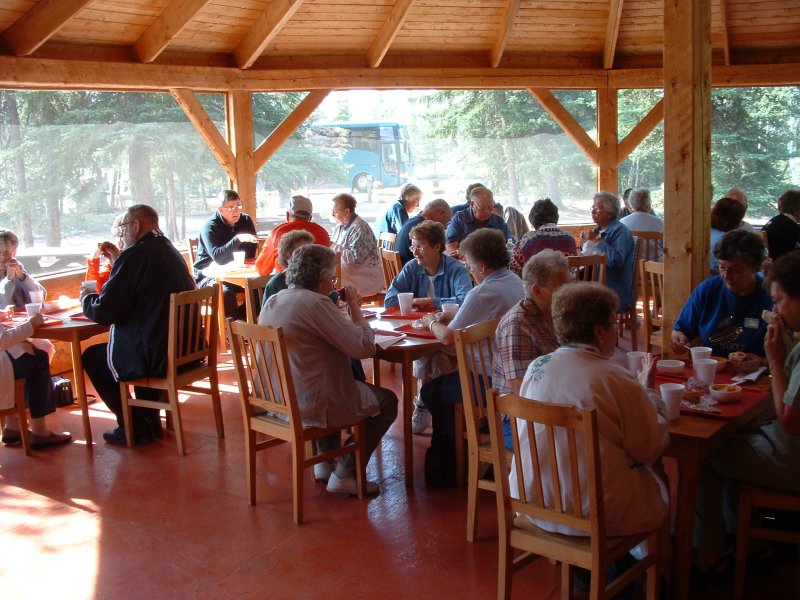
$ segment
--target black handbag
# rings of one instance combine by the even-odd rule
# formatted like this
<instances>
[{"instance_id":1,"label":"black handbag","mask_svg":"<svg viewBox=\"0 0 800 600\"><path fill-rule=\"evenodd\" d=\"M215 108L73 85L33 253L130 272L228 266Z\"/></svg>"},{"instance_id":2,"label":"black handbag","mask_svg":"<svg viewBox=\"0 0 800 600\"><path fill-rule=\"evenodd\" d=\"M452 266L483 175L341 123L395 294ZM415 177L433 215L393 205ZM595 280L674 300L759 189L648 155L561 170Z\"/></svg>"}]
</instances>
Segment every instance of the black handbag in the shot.
<instances>
[{"instance_id":1,"label":"black handbag","mask_svg":"<svg viewBox=\"0 0 800 600\"><path fill-rule=\"evenodd\" d=\"M70 406L75 404L71 380L60 376L53 376L51 379L51 387L56 406L59 407Z\"/></svg>"}]
</instances>

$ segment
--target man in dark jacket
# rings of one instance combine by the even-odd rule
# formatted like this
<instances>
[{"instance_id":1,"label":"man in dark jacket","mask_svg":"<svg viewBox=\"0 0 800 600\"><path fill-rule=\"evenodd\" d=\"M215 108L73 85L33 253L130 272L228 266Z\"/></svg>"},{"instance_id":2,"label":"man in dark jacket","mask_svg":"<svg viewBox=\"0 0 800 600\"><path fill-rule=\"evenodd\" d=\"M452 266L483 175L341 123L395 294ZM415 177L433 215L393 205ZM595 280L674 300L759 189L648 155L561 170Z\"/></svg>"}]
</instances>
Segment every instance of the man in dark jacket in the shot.
<instances>
[{"instance_id":1,"label":"man in dark jacket","mask_svg":"<svg viewBox=\"0 0 800 600\"><path fill-rule=\"evenodd\" d=\"M242 207L238 193L233 190L224 190L221 194L220 205L215 213L204 225L199 237L197 259L194 264L195 278L198 288L215 284L215 278L203 275L202 270L214 263L224 265L233 262L235 251L244 251L246 259L255 259L257 248L256 226L250 216L242 212ZM242 319L246 318L244 305L238 306L236 295L244 291L242 287L227 283L223 283L223 296L225 315Z\"/></svg>"},{"instance_id":2,"label":"man in dark jacket","mask_svg":"<svg viewBox=\"0 0 800 600\"><path fill-rule=\"evenodd\" d=\"M125 444L124 419L118 381L149 377L163 377L166 373L170 294L195 289L195 285L180 254L158 228L158 213L149 205L136 205L129 207L118 227L126 247L116 261L101 294L91 293L81 295L84 314L98 323L111 326L108 343L91 346L82 354L85 370L101 398L117 417L118 427L105 433L103 437L108 443ZM161 434L160 418L156 410L133 407L133 429L137 443L148 443ZM136 387L137 398L160 400L159 390Z\"/></svg>"}]
</instances>

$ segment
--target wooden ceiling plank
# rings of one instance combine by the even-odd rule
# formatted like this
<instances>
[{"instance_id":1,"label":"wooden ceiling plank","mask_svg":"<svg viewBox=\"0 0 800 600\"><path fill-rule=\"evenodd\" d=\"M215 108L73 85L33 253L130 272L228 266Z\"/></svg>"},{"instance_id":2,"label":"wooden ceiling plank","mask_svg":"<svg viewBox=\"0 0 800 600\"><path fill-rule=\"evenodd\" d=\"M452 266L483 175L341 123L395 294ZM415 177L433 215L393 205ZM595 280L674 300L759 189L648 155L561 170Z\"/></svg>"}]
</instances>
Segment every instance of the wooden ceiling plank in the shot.
<instances>
[{"instance_id":1,"label":"wooden ceiling plank","mask_svg":"<svg viewBox=\"0 0 800 600\"><path fill-rule=\"evenodd\" d=\"M501 29L497 38L494 43L491 53L491 64L493 68L497 68L500 62L515 21L519 7L519 0L508 0L503 17Z\"/></svg>"},{"instance_id":2,"label":"wooden ceiling plank","mask_svg":"<svg viewBox=\"0 0 800 600\"><path fill-rule=\"evenodd\" d=\"M728 15L727 0L719 0L721 31L721 36L724 58L724 65L730 65L730 53L729 32Z\"/></svg>"},{"instance_id":3,"label":"wooden ceiling plank","mask_svg":"<svg viewBox=\"0 0 800 600\"><path fill-rule=\"evenodd\" d=\"M273 40L301 6L304 0L274 0L244 37L234 51L234 58L237 65L242 69L250 68L269 44Z\"/></svg>"},{"instance_id":4,"label":"wooden ceiling plank","mask_svg":"<svg viewBox=\"0 0 800 600\"><path fill-rule=\"evenodd\" d=\"M605 69L611 69L613 65L622 14L624 0L610 0L608 17L605 36L603 61Z\"/></svg>"},{"instance_id":5,"label":"wooden ceiling plank","mask_svg":"<svg viewBox=\"0 0 800 600\"><path fill-rule=\"evenodd\" d=\"M663 119L664 113L664 101L662 97L653 107L631 130L619 143L617 149L617 164L621 164L641 143Z\"/></svg>"},{"instance_id":6,"label":"wooden ceiling plank","mask_svg":"<svg viewBox=\"0 0 800 600\"><path fill-rule=\"evenodd\" d=\"M402 27L405 20L415 0L397 0L397 1L386 21L370 47L367 54L368 63L375 69L379 66L390 46Z\"/></svg>"},{"instance_id":7,"label":"wooden ceiling plank","mask_svg":"<svg viewBox=\"0 0 800 600\"><path fill-rule=\"evenodd\" d=\"M589 136L571 114L548 89L542 88L529 88L529 91L534 97L564 131L588 157L596 167L599 165L599 150L598 146Z\"/></svg>"},{"instance_id":8,"label":"wooden ceiling plank","mask_svg":"<svg viewBox=\"0 0 800 600\"><path fill-rule=\"evenodd\" d=\"M174 88L169 90L171 94L187 116L195 128L200 134L217 160L231 179L236 179L236 160L224 137L195 96L190 90L179 88Z\"/></svg>"},{"instance_id":9,"label":"wooden ceiling plank","mask_svg":"<svg viewBox=\"0 0 800 600\"><path fill-rule=\"evenodd\" d=\"M134 45L134 53L141 62L149 63L156 59L170 43L199 12L208 4L211 0L173 0L166 8L139 38Z\"/></svg>"},{"instance_id":10,"label":"wooden ceiling plank","mask_svg":"<svg viewBox=\"0 0 800 600\"><path fill-rule=\"evenodd\" d=\"M309 117L329 94L331 90L312 90L297 106L270 134L254 152L253 158L255 171L260 170L285 142Z\"/></svg>"},{"instance_id":11,"label":"wooden ceiling plank","mask_svg":"<svg viewBox=\"0 0 800 600\"><path fill-rule=\"evenodd\" d=\"M15 55L22 56L31 54L64 26L66 22L93 0L42 0L24 15L4 32L3 39L5 43Z\"/></svg>"}]
</instances>

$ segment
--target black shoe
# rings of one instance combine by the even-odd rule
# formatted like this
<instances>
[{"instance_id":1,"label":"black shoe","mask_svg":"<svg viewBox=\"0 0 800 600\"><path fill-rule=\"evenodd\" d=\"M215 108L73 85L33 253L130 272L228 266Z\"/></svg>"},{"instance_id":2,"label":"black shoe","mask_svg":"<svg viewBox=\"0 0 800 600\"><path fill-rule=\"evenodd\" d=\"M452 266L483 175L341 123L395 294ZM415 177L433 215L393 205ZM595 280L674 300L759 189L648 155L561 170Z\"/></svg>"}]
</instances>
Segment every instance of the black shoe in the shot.
<instances>
[{"instance_id":1,"label":"black shoe","mask_svg":"<svg viewBox=\"0 0 800 600\"><path fill-rule=\"evenodd\" d=\"M103 437L107 443L115 445L125 445L127 444L124 427L119 426L114 429L104 432ZM146 444L153 442L155 438L152 433L148 431L149 432L135 432L134 437L135 445Z\"/></svg>"}]
</instances>

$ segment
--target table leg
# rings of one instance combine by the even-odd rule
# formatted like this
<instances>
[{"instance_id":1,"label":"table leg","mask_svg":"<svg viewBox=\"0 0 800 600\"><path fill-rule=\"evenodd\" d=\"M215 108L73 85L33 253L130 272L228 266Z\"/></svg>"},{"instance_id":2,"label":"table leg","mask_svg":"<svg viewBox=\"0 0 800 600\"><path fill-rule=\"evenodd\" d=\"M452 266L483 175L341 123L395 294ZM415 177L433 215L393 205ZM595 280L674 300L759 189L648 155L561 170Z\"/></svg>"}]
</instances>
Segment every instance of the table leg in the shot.
<instances>
[{"instance_id":1,"label":"table leg","mask_svg":"<svg viewBox=\"0 0 800 600\"><path fill-rule=\"evenodd\" d=\"M380 372L380 359L376 358L373 358L373 383L376 387L380 387L380 379L381 381Z\"/></svg>"},{"instance_id":2,"label":"table leg","mask_svg":"<svg viewBox=\"0 0 800 600\"><path fill-rule=\"evenodd\" d=\"M408 360L404 360L402 364L403 400L403 426L404 448L405 478L405 482L407 486L413 486L413 440L411 419L413 410L414 390L413 382L412 361Z\"/></svg>"},{"instance_id":3,"label":"table leg","mask_svg":"<svg viewBox=\"0 0 800 600\"><path fill-rule=\"evenodd\" d=\"M72 338L70 342L70 348L77 400L82 414L84 433L86 443L88 447L92 448L92 435L88 409L88 404L86 395L85 376L82 364L81 345L79 334L76 329L72 334Z\"/></svg>"},{"instance_id":4,"label":"table leg","mask_svg":"<svg viewBox=\"0 0 800 600\"><path fill-rule=\"evenodd\" d=\"M676 521L674 540L673 567L673 582L675 599L682 600L688 598L689 592L689 583L692 562L693 530L699 473L699 460L677 457L678 475Z\"/></svg>"},{"instance_id":5,"label":"table leg","mask_svg":"<svg viewBox=\"0 0 800 600\"><path fill-rule=\"evenodd\" d=\"M222 281L217 283L219 296L218 313L218 321L219 327L218 344L220 352L223 353L227 351L226 324L226 315L224 306L223 285Z\"/></svg>"}]
</instances>

